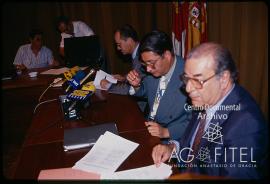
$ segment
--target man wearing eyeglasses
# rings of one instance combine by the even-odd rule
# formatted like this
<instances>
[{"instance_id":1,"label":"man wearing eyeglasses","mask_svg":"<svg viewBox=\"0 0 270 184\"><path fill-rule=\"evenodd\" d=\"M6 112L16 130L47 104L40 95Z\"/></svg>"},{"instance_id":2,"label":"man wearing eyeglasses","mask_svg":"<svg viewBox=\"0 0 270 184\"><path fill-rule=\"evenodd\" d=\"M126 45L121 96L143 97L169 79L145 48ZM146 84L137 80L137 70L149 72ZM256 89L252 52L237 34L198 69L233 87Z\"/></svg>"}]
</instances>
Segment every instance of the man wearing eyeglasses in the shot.
<instances>
[{"instance_id":1,"label":"man wearing eyeglasses","mask_svg":"<svg viewBox=\"0 0 270 184\"><path fill-rule=\"evenodd\" d=\"M183 171L216 176L222 176L230 178L247 179L258 179L263 177L263 169L266 163L267 156L268 134L265 121L259 107L249 93L236 83L237 73L236 67L229 51L220 45L215 43L204 43L194 48L193 48L187 56L185 63L184 72L181 76L183 82L186 90L192 102L192 108L202 110L197 112L194 110L192 118L181 140L173 141L166 145L161 144L154 147L152 153L152 158L157 166L162 162L168 161L174 155L177 159L179 168Z\"/></svg>"},{"instance_id":2,"label":"man wearing eyeglasses","mask_svg":"<svg viewBox=\"0 0 270 184\"><path fill-rule=\"evenodd\" d=\"M136 70L130 71L126 78L132 86L130 89L130 94L133 95L147 98L150 110L147 121L145 123L150 134L160 138L165 142L171 139L180 139L188 123L189 113L184 108L187 98L185 94L180 89L183 83L179 80L179 76L183 71L184 61L179 57L174 55L171 38L165 33L160 31L152 31L144 36L138 49L140 55L141 63L149 74L142 78Z\"/></svg>"},{"instance_id":3,"label":"man wearing eyeglasses","mask_svg":"<svg viewBox=\"0 0 270 184\"><path fill-rule=\"evenodd\" d=\"M131 56L132 64L132 68L140 73L141 76L145 75L144 74L141 67L141 63L139 62L138 55L139 40L138 35L136 31L131 25L127 24L126 24L121 27L117 28L114 35L115 45L116 43L116 49L122 53L124 55L129 55ZM122 89L118 87L117 89L117 85L112 85L112 86L109 91L114 90L115 87L119 94L123 94L128 95L129 85L126 84L126 77L125 75L117 74L113 74L113 77L118 80L117 81L121 83L122 81ZM105 89L110 83L108 80L104 79L100 81L100 86Z\"/></svg>"}]
</instances>

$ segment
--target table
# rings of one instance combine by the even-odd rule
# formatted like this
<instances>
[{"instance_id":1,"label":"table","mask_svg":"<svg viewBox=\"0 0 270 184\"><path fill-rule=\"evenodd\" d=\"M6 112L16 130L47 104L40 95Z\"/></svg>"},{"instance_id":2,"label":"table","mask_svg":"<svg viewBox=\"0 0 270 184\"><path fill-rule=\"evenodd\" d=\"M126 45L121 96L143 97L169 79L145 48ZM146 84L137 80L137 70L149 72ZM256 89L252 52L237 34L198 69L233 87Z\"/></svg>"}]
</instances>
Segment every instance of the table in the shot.
<instances>
[{"instance_id":1,"label":"table","mask_svg":"<svg viewBox=\"0 0 270 184\"><path fill-rule=\"evenodd\" d=\"M160 142L159 138L154 137L149 134L144 124L144 117L135 100L130 96L125 96L107 93L107 92L97 90L94 96L91 97L91 106L82 110L82 120L70 121L64 120L64 119L59 100L54 101L41 105L33 115L31 125L27 132L26 137L24 142L15 174L14 179L37 179L40 170L45 169L61 168L66 167L71 167L87 153L91 148L87 148L66 152L64 152L63 145L63 140L64 130L71 128L89 126L102 123L110 122L114 122L117 124L119 135L130 140L140 144L136 150L121 164L117 171L141 167L153 164L151 154L153 146ZM64 91L60 88L52 88L48 90L48 94L44 95L44 100L53 99L57 99ZM46 76L42 76L41 78L38 77L34 85L31 89L49 84L52 78L48 77L46 83ZM19 86L19 88L24 88L26 87Z\"/></svg>"},{"instance_id":2,"label":"table","mask_svg":"<svg viewBox=\"0 0 270 184\"><path fill-rule=\"evenodd\" d=\"M134 142L139 143L138 147L120 166L117 170L118 171L151 165L153 162L151 157L152 147L161 142L159 139L150 135L144 125L144 118L135 100L130 96L126 96L111 94L104 91L97 90L94 96L91 97L91 105L86 109L82 110L82 120L72 121L65 121L60 106L59 95L63 94L63 88L50 88L44 96L43 100L56 99L56 100L42 105L38 108L32 118L30 126L27 131L23 144L15 174L14 179L37 179L40 171L44 169L71 167L87 153L89 152L90 148L81 149L65 152L63 148L63 138L65 129L90 126L102 123L111 122L116 122L119 131L119 135ZM38 103L38 98L43 90L52 82L55 76L44 75L40 75L36 78L29 78L27 72L14 80L2 81L2 89L4 101L8 101L7 105L12 105L8 114L13 113L18 104L20 109L24 109L31 112L33 109L32 105ZM188 173L179 174L178 168L173 168L173 174L168 180L210 179L224 179L224 178ZM18 116L23 117L23 112L16 111ZM33 70L41 72L46 69Z\"/></svg>"}]
</instances>

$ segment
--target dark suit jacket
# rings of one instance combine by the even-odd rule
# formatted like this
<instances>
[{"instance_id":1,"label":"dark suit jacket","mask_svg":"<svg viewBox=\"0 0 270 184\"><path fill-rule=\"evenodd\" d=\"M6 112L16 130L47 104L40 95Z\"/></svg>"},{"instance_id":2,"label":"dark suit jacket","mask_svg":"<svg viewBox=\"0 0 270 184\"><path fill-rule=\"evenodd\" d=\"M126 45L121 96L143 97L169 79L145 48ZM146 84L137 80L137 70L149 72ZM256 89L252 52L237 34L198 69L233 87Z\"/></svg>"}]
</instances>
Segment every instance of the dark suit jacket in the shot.
<instances>
[{"instance_id":1,"label":"dark suit jacket","mask_svg":"<svg viewBox=\"0 0 270 184\"><path fill-rule=\"evenodd\" d=\"M246 178L244 179L252 178L254 179L262 177L262 171L267 153L268 135L267 127L262 114L258 106L252 97L243 88L236 84L234 88L221 105L240 105L240 110L237 111L233 110L220 110L216 111L215 115L223 115L228 116L228 119L221 118L212 119L210 122L214 124L218 124L222 128L220 132L222 136L222 144L218 144L210 141L204 138L201 139L200 147L207 147L209 151L210 161L208 165L202 165L207 164L199 159L194 157L192 164L193 166L190 172L195 172L203 174L218 176L224 176L234 178ZM180 150L184 150L181 154L182 160L188 160L188 150L182 149L185 148L190 147L190 140L198 124L197 115L199 115L195 113L183 137L180 141ZM211 164L223 164L218 167L213 166L207 167ZM252 161L256 161L256 166L258 167L253 167L255 163ZM215 157L215 148L216 150L216 160ZM226 154L224 154L225 148L226 150ZM226 163L228 167L224 167ZM215 142L219 142L217 139ZM239 151L241 147L242 151Z\"/></svg>"},{"instance_id":2,"label":"dark suit jacket","mask_svg":"<svg viewBox=\"0 0 270 184\"><path fill-rule=\"evenodd\" d=\"M155 119L161 126L168 128L170 134L170 138L175 139L180 139L185 130L189 121L188 120L188 113L184 109L184 105L187 99L186 95L184 95L180 89L182 85L182 81L179 79L179 75L183 73L184 61L178 56L176 64L175 69L169 82L166 90L161 100L158 108ZM147 75L142 82L140 89L136 92L135 96L142 96L147 98L150 110L152 109L154 102L160 78L157 78L151 75Z\"/></svg>"},{"instance_id":3,"label":"dark suit jacket","mask_svg":"<svg viewBox=\"0 0 270 184\"><path fill-rule=\"evenodd\" d=\"M122 83L112 84L109 90L109 94L110 93L125 95L129 95L130 83L129 85L128 81L126 81ZM139 55L137 51L136 56L133 60L132 58L132 69L137 71L138 73L139 71L140 76L143 77L145 76L145 71L143 67L141 66L141 62L139 60Z\"/></svg>"}]
</instances>

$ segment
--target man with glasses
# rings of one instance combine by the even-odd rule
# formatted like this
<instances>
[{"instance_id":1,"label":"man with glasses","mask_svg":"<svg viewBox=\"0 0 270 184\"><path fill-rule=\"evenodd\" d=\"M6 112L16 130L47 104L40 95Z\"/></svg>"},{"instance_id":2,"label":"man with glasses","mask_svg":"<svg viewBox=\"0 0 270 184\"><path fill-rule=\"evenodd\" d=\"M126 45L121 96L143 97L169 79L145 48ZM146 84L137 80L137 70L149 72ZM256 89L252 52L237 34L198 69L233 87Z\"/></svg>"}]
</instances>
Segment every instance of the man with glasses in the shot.
<instances>
[{"instance_id":1,"label":"man with glasses","mask_svg":"<svg viewBox=\"0 0 270 184\"><path fill-rule=\"evenodd\" d=\"M139 44L139 39L138 35L136 31L131 25L127 24L126 24L122 26L118 28L117 28L114 34L114 38L116 46L116 49L121 52L124 56L131 56L130 61L131 59L132 65L132 69L138 71L141 77L145 76L145 72L141 65L141 64L139 60L138 50ZM130 86L126 79L127 74L123 75L119 74L113 74L112 76L118 81L117 84L111 84L108 80L104 79L100 81L100 86L105 89L110 85L110 87L108 90L109 94L110 93L125 95L129 95L129 90ZM137 98L137 103L141 111L145 113L147 105L145 98Z\"/></svg>"},{"instance_id":2,"label":"man with glasses","mask_svg":"<svg viewBox=\"0 0 270 184\"><path fill-rule=\"evenodd\" d=\"M114 34L114 38L116 46L116 49L126 56L126 55L130 55L131 57L132 65L132 69L133 69L139 72L142 77L144 75L144 71L142 69L140 61L139 63L138 54L139 40L138 35L136 31L131 25L127 24L126 24L121 27L116 29L116 30ZM116 74L111 75L119 82L123 84L122 89L120 88L116 89L120 94L123 94L128 95L129 87L128 83L124 83L126 82L126 75ZM111 83L107 79L103 79L100 84L102 88L107 88L105 87ZM115 90L111 89L118 85L112 85L112 86L110 90Z\"/></svg>"},{"instance_id":3,"label":"man with glasses","mask_svg":"<svg viewBox=\"0 0 270 184\"><path fill-rule=\"evenodd\" d=\"M143 79L136 70L130 71L126 78L132 86L130 89L130 94L141 97L142 96L147 98L150 110L147 121L145 123L150 134L160 138L165 142L171 139L180 139L187 126L189 114L184 108L187 98L185 94L181 91L182 82L178 78L183 71L184 62L181 58L174 55L171 38L166 33L159 31L152 31L144 36L140 44L138 51L143 65L148 73Z\"/></svg>"},{"instance_id":4,"label":"man with glasses","mask_svg":"<svg viewBox=\"0 0 270 184\"><path fill-rule=\"evenodd\" d=\"M179 168L184 171L216 176L224 176L229 178L254 179L262 178L263 169L266 163L267 156L268 134L265 121L259 107L249 93L236 83L237 75L236 67L229 51L220 45L215 43L204 43L194 48L193 48L187 56L185 63L184 72L180 77L184 84L186 91L191 99L194 112L190 123L181 140L173 141L166 145L158 145L153 148L152 155L154 162L157 166L161 163L169 159L174 155L179 162Z\"/></svg>"}]
</instances>

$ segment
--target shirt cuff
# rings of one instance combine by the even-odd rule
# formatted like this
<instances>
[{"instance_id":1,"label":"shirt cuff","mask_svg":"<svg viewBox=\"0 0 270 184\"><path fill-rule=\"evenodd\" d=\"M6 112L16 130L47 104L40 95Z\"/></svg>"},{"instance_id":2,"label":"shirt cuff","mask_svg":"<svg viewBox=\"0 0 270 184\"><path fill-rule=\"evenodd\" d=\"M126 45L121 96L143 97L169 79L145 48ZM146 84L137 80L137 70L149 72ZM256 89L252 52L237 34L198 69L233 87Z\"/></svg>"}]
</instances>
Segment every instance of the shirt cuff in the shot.
<instances>
[{"instance_id":1,"label":"shirt cuff","mask_svg":"<svg viewBox=\"0 0 270 184\"><path fill-rule=\"evenodd\" d=\"M130 95L134 95L136 91L135 90L133 86L130 86L129 93Z\"/></svg>"},{"instance_id":2,"label":"shirt cuff","mask_svg":"<svg viewBox=\"0 0 270 184\"><path fill-rule=\"evenodd\" d=\"M180 150L180 146L178 141L174 140L171 140L167 143L170 144L174 144L175 146L175 152L173 154L173 158L176 158L177 156L176 157L175 153L178 154Z\"/></svg>"}]
</instances>

